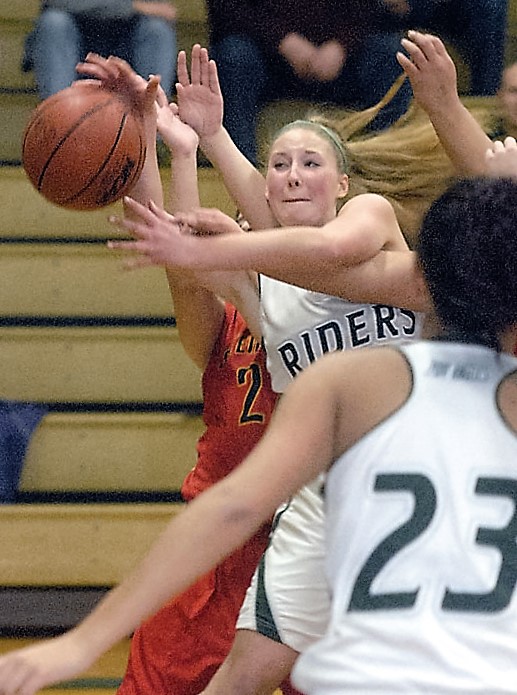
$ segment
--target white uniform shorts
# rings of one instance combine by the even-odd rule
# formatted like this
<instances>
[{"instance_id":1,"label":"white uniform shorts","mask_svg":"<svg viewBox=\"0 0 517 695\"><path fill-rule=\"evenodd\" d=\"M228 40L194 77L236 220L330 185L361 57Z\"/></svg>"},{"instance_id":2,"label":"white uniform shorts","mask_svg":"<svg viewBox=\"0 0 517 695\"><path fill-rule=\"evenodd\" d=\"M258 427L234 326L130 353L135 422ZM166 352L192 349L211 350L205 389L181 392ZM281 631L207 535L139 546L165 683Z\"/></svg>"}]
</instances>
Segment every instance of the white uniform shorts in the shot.
<instances>
[{"instance_id":1,"label":"white uniform shorts","mask_svg":"<svg viewBox=\"0 0 517 695\"><path fill-rule=\"evenodd\" d=\"M330 596L324 568L325 557L324 536L324 510L321 492L322 477L303 488L285 507L277 512L269 545L262 558L250 584L237 623L237 629L245 629L258 632L299 652L303 651L324 635L328 622L330 610Z\"/></svg>"}]
</instances>

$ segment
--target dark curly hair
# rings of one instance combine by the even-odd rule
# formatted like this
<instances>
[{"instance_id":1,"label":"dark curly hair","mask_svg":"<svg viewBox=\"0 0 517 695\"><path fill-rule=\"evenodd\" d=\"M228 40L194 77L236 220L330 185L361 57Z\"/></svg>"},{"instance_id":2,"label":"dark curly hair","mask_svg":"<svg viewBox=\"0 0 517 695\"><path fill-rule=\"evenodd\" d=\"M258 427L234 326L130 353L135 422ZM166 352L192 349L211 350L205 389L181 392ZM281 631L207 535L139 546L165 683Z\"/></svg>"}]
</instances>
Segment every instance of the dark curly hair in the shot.
<instances>
[{"instance_id":1,"label":"dark curly hair","mask_svg":"<svg viewBox=\"0 0 517 695\"><path fill-rule=\"evenodd\" d=\"M420 264L428 285L438 316L445 330L480 340L493 346L498 346L498 335L506 328L517 321L517 182L507 179L474 178L460 181L452 185L432 204L423 220L417 250Z\"/></svg>"}]
</instances>

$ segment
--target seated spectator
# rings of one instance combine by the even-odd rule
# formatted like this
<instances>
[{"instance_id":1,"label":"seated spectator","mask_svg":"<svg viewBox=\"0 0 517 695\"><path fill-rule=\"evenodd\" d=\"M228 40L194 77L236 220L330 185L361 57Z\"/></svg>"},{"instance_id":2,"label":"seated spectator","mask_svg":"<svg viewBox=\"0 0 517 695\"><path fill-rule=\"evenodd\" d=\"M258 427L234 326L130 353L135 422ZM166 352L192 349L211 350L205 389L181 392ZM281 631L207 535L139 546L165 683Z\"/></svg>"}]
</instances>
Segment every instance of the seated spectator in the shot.
<instances>
[{"instance_id":1,"label":"seated spectator","mask_svg":"<svg viewBox=\"0 0 517 695\"><path fill-rule=\"evenodd\" d=\"M460 53L467 63L470 73L470 87L468 94L474 96L488 96L496 93L500 83L503 70L506 36L508 0L382 0L387 10L386 27L392 29L419 29L432 32L449 41Z\"/></svg>"},{"instance_id":2,"label":"seated spectator","mask_svg":"<svg viewBox=\"0 0 517 695\"><path fill-rule=\"evenodd\" d=\"M25 54L22 66L26 72L34 68L39 96L43 99L70 85L78 76L75 69L90 51L103 55L116 55L128 61L139 74L146 78L151 74L160 74L162 85L167 94L171 94L175 76L176 48L175 9L168 0L111 0L107 2L100 0L43 0L34 29L27 37Z\"/></svg>"},{"instance_id":3,"label":"seated spectator","mask_svg":"<svg viewBox=\"0 0 517 695\"><path fill-rule=\"evenodd\" d=\"M256 3L244 0L207 0L212 58L216 59L225 103L225 125L235 143L250 161L257 163L256 126L261 106L277 99L298 99L318 103L327 103L362 110L377 103L401 73L395 57L401 38L400 31L383 32L380 27L383 15L379 10L377 0L352 0L340 4L332 0L266 0ZM391 124L406 111L411 95L410 85L404 84L394 99L383 109L372 123L372 129L380 129Z\"/></svg>"}]
</instances>

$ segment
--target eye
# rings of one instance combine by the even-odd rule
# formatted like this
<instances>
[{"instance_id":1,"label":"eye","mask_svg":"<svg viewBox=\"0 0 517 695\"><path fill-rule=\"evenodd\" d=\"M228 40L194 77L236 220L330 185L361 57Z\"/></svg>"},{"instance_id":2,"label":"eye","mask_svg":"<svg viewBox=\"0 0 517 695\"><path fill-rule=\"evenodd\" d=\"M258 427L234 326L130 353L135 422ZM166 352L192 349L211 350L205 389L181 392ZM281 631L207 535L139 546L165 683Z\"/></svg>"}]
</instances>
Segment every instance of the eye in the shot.
<instances>
[{"instance_id":1,"label":"eye","mask_svg":"<svg viewBox=\"0 0 517 695\"><path fill-rule=\"evenodd\" d=\"M286 168L287 166L286 162L278 161L273 164L273 168L277 170L282 170Z\"/></svg>"},{"instance_id":2,"label":"eye","mask_svg":"<svg viewBox=\"0 0 517 695\"><path fill-rule=\"evenodd\" d=\"M313 159L310 159L305 162L305 166L309 168L313 168L321 166L319 165L321 164L317 161Z\"/></svg>"}]
</instances>

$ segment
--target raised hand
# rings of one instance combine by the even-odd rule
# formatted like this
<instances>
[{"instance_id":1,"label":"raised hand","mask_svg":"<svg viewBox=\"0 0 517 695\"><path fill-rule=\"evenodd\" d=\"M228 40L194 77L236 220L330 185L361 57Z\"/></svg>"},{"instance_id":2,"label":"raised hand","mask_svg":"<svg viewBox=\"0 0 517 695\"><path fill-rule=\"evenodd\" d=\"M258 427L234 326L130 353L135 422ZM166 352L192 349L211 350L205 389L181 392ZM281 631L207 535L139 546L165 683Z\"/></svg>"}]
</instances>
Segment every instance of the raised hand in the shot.
<instances>
[{"instance_id":1,"label":"raised hand","mask_svg":"<svg viewBox=\"0 0 517 695\"><path fill-rule=\"evenodd\" d=\"M178 82L176 86L178 107L181 120L191 126L197 133L200 139L208 138L216 134L222 126L223 112L223 101L215 61L209 59L207 49L197 44L192 47L190 77L188 72L186 55L184 51L179 51L177 68Z\"/></svg>"},{"instance_id":2,"label":"raised hand","mask_svg":"<svg viewBox=\"0 0 517 695\"><path fill-rule=\"evenodd\" d=\"M397 52L397 60L410 80L415 98L425 111L431 114L440 109L446 104L459 100L457 89L457 74L455 65L441 40L436 36L415 31L408 31L408 38L402 39L401 43L408 53L409 58L401 52Z\"/></svg>"}]
</instances>

